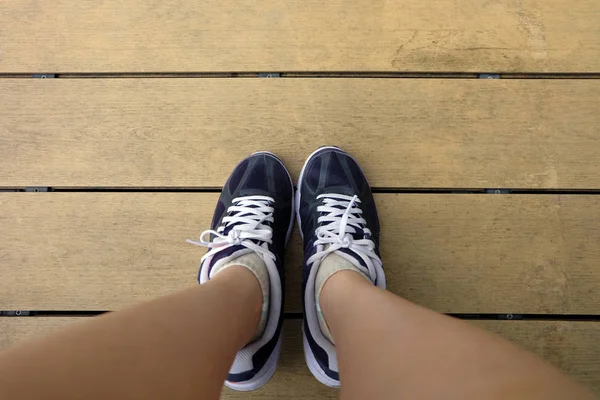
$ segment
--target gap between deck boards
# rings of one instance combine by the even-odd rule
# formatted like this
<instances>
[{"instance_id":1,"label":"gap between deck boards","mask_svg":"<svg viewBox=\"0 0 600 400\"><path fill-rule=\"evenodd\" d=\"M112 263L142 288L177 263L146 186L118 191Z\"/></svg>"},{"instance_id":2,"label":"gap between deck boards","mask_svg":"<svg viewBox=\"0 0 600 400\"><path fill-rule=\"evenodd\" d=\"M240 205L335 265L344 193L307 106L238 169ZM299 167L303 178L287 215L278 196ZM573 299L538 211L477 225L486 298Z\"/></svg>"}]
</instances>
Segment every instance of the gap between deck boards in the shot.
<instances>
[{"instance_id":1,"label":"gap between deck boards","mask_svg":"<svg viewBox=\"0 0 600 400\"><path fill-rule=\"evenodd\" d=\"M590 322L600 322L600 315L592 314L543 314L537 313L533 314L503 313L445 313L445 315L464 320L490 320L513 321L567 321ZM91 317L100 315L111 311L104 310L100 311L96 310L6 310L0 312L0 317L14 318L21 317ZM295 312L284 312L284 319L290 320L303 319L303 313Z\"/></svg>"},{"instance_id":2,"label":"gap between deck boards","mask_svg":"<svg viewBox=\"0 0 600 400\"><path fill-rule=\"evenodd\" d=\"M50 72L26 73L0 73L0 79L25 79L30 78L53 79L104 79L127 78L141 79L154 78L372 78L395 79L600 79L600 73L549 73L535 72L521 73L496 71L475 73L469 72L384 72L351 71L345 72L295 71L265 71L261 72L158 72L154 73L134 72L104 73L105 72L89 73Z\"/></svg>"},{"instance_id":3,"label":"gap between deck boards","mask_svg":"<svg viewBox=\"0 0 600 400\"><path fill-rule=\"evenodd\" d=\"M600 189L567 189L563 188L547 189L523 188L429 188L373 187L371 192L376 193L405 194L492 194L498 195L500 194L525 195L600 195ZM91 192L102 193L221 193L222 187L51 187L29 186L27 187L0 187L0 193L5 192L40 192L87 193Z\"/></svg>"}]
</instances>

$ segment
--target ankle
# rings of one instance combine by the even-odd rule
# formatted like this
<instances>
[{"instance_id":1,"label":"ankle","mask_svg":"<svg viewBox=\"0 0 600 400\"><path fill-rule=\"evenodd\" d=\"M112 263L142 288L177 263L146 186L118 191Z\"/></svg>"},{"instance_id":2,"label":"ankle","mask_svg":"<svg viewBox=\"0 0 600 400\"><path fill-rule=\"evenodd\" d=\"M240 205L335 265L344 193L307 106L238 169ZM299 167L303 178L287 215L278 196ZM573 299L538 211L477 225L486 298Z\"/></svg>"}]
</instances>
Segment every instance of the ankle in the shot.
<instances>
[{"instance_id":1,"label":"ankle","mask_svg":"<svg viewBox=\"0 0 600 400\"><path fill-rule=\"evenodd\" d=\"M360 285L365 285L372 286L362 274L353 270L341 270L330 276L323 286L318 300L317 307L319 318L319 325L324 336L337 346L339 341L343 339L344 331L351 328L348 321L355 321L353 317L355 306L353 297L356 295L355 288Z\"/></svg>"},{"instance_id":2,"label":"ankle","mask_svg":"<svg viewBox=\"0 0 600 400\"><path fill-rule=\"evenodd\" d=\"M263 333L266 327L269 307L270 287L270 280L268 270L263 260L255 253L249 253L236 258L223 265L215 266L211 274L213 279L217 277L231 269L240 269L245 270L245 274L252 276L254 282L258 284L261 300L261 309L259 321L253 339L258 339Z\"/></svg>"},{"instance_id":3,"label":"ankle","mask_svg":"<svg viewBox=\"0 0 600 400\"><path fill-rule=\"evenodd\" d=\"M372 286L373 285L362 273L357 270L341 270L331 276L324 285L322 291L322 295L327 291L339 291L348 292L348 285L364 284L368 286Z\"/></svg>"},{"instance_id":4,"label":"ankle","mask_svg":"<svg viewBox=\"0 0 600 400\"><path fill-rule=\"evenodd\" d=\"M320 329L323 334L330 342L334 343L333 337L323 313L320 304L320 299L322 290L325 284L335 275L343 271L354 271L359 274L363 275L355 265L340 254L335 253L331 253L324 258L318 268L315 279L315 287L317 316ZM367 280L368 279L365 275L363 279Z\"/></svg>"},{"instance_id":5,"label":"ankle","mask_svg":"<svg viewBox=\"0 0 600 400\"><path fill-rule=\"evenodd\" d=\"M346 304L356 296L355 290L365 287L371 287L373 286L360 272L352 270L341 270L330 277L323 286L320 296L320 305L326 319L334 310L339 309L338 304Z\"/></svg>"},{"instance_id":6,"label":"ankle","mask_svg":"<svg viewBox=\"0 0 600 400\"><path fill-rule=\"evenodd\" d=\"M254 273L247 268L241 265L231 265L215 274L211 279L211 281L219 282L234 286L237 293L245 294L247 298L258 300L255 302L251 300L251 304L255 304L262 305L263 296L260 284Z\"/></svg>"}]
</instances>

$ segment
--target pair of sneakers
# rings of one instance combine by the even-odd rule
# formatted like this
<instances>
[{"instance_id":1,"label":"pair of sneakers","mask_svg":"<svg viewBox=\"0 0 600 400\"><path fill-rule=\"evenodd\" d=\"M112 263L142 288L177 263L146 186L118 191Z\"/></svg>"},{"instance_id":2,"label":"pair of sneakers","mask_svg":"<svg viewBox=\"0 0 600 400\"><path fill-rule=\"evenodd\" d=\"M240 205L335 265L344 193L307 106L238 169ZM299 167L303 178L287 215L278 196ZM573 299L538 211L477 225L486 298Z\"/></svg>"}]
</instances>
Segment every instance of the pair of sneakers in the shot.
<instances>
[{"instance_id":1,"label":"pair of sneakers","mask_svg":"<svg viewBox=\"0 0 600 400\"><path fill-rule=\"evenodd\" d=\"M194 243L211 248L202 259L198 282L205 283L229 265L244 265L256 275L263 293L263 312L255 339L238 352L225 383L230 388L243 391L253 390L265 385L275 372L281 347L284 298L284 251L291 234L295 216L304 242L304 261L302 271L302 285L304 310L303 333L305 357L310 371L323 384L339 388L339 373L335 347L330 333L319 307L318 296L326 280L337 271L347 268L359 272L377 286L385 288L385 278L379 253L379 220L370 187L361 169L352 157L337 147L323 147L311 154L301 171L295 195L291 177L282 162L272 153L258 152L245 159L236 167L223 189L216 208L210 230L203 232L199 241Z\"/></svg>"}]
</instances>

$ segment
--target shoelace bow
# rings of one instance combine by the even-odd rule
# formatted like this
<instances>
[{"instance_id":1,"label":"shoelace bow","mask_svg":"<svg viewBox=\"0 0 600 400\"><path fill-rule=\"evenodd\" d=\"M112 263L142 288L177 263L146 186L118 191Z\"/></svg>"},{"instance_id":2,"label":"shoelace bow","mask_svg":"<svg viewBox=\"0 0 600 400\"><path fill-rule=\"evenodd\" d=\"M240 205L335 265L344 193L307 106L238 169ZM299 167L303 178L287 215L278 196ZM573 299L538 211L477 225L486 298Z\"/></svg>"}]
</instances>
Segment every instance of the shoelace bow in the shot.
<instances>
[{"instance_id":1,"label":"shoelace bow","mask_svg":"<svg viewBox=\"0 0 600 400\"><path fill-rule=\"evenodd\" d=\"M270 205L275 201L269 196L257 196L235 197L227 211L228 215L222 219L222 225L215 230L205 230L200 236L200 241L187 240L190 244L211 248L202 258L202 261L232 246L239 245L243 246L254 251L264 258L276 259L275 255L266 247L272 243L273 231L266 223L274 221L273 214L275 209ZM229 228L227 235L223 233ZM262 241L262 245L255 243ZM212 241L210 235L213 235ZM208 234L209 238L205 239Z\"/></svg>"},{"instance_id":2,"label":"shoelace bow","mask_svg":"<svg viewBox=\"0 0 600 400\"><path fill-rule=\"evenodd\" d=\"M361 216L363 212L359 207L360 201L357 196L350 196L339 194L321 194L316 199L322 199L323 205L317 207L317 212L324 214L318 218L318 224L325 223L316 229L317 239L314 244L318 251L307 260L308 264L321 260L329 254L344 248L351 250L361 258L367 268L361 265L357 266L375 283L377 276L375 265L382 265L381 259L375 252L375 244L370 238L371 232L366 226L366 220ZM356 239L351 235L362 231L364 239Z\"/></svg>"}]
</instances>

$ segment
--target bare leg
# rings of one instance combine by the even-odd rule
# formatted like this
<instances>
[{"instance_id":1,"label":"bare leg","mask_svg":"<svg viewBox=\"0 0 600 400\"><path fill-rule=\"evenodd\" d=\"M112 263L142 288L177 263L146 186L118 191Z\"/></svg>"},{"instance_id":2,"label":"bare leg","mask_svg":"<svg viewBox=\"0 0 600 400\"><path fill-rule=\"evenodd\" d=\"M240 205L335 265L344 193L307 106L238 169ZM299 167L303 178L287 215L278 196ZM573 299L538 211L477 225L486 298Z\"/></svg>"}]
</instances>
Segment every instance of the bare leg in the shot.
<instances>
[{"instance_id":1,"label":"bare leg","mask_svg":"<svg viewBox=\"0 0 600 400\"><path fill-rule=\"evenodd\" d=\"M256 331L262 307L262 293L254 274L244 267L231 267L218 274L209 283L124 310L106 315L47 337L0 353L0 398L5 399L138 399L217 399L237 351L250 341Z\"/></svg>"},{"instance_id":2,"label":"bare leg","mask_svg":"<svg viewBox=\"0 0 600 400\"><path fill-rule=\"evenodd\" d=\"M341 271L331 277L324 285L320 300L321 307L335 341L339 360L343 399L509 399L594 399L584 388L553 367L504 339L461 321L430 311L374 286L356 272Z\"/></svg>"}]
</instances>

